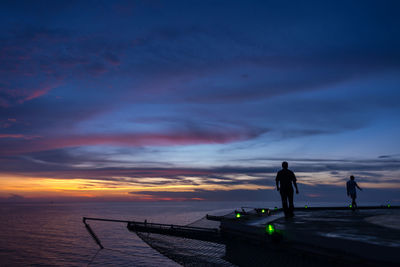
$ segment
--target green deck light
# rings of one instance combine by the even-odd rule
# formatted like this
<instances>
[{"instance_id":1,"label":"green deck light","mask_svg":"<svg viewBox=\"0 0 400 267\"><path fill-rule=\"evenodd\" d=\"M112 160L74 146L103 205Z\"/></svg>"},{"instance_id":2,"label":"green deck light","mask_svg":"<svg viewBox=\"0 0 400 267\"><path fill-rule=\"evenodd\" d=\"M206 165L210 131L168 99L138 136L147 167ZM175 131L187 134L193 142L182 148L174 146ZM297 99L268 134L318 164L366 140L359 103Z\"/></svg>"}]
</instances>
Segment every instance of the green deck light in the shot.
<instances>
[{"instance_id":1,"label":"green deck light","mask_svg":"<svg viewBox=\"0 0 400 267\"><path fill-rule=\"evenodd\" d=\"M352 208L352 205L350 203L349 208Z\"/></svg>"},{"instance_id":2,"label":"green deck light","mask_svg":"<svg viewBox=\"0 0 400 267\"><path fill-rule=\"evenodd\" d=\"M306 210L308 207L306 204L305 206Z\"/></svg>"},{"instance_id":3,"label":"green deck light","mask_svg":"<svg viewBox=\"0 0 400 267\"><path fill-rule=\"evenodd\" d=\"M274 233L275 231L275 229L273 225L269 224L267 225L267 229L266 229L268 234L270 234L270 235Z\"/></svg>"},{"instance_id":4,"label":"green deck light","mask_svg":"<svg viewBox=\"0 0 400 267\"><path fill-rule=\"evenodd\" d=\"M273 208L275 209L275 211L279 209L277 207Z\"/></svg>"},{"instance_id":5,"label":"green deck light","mask_svg":"<svg viewBox=\"0 0 400 267\"><path fill-rule=\"evenodd\" d=\"M240 213L236 213L236 218L240 218L241 216L241 214Z\"/></svg>"},{"instance_id":6,"label":"green deck light","mask_svg":"<svg viewBox=\"0 0 400 267\"><path fill-rule=\"evenodd\" d=\"M261 212L264 213L265 213L265 209L262 209Z\"/></svg>"},{"instance_id":7,"label":"green deck light","mask_svg":"<svg viewBox=\"0 0 400 267\"><path fill-rule=\"evenodd\" d=\"M387 207L390 208L391 206L392 205L388 204Z\"/></svg>"}]
</instances>

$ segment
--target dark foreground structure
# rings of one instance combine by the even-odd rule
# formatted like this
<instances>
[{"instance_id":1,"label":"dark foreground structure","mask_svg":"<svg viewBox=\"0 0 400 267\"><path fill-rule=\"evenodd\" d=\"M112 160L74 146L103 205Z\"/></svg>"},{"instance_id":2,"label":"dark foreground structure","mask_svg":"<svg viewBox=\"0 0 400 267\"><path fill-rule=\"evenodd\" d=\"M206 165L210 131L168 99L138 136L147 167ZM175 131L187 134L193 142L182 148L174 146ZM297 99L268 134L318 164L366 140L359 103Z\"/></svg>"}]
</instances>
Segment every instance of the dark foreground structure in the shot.
<instances>
[{"instance_id":1,"label":"dark foreground structure","mask_svg":"<svg viewBox=\"0 0 400 267\"><path fill-rule=\"evenodd\" d=\"M177 225L103 219L95 218L83 218L86 227L99 246L103 247L87 222L89 220L95 220L127 223L128 230L136 233L142 240L164 255L185 266L363 266L400 266L400 207L391 205L378 207L360 207L355 211L347 207L307 207L295 209L296 217L289 219L285 219L282 209L244 208L222 216L208 215L192 224L183 226Z\"/></svg>"}]
</instances>

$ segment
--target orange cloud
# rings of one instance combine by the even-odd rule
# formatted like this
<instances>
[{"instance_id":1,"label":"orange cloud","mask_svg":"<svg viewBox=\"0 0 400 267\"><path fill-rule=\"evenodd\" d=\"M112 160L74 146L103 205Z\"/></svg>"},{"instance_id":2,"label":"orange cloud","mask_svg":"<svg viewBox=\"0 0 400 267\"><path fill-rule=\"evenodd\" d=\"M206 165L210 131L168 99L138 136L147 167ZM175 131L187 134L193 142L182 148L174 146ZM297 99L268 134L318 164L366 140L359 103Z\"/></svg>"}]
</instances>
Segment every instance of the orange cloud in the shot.
<instances>
[{"instance_id":1,"label":"orange cloud","mask_svg":"<svg viewBox=\"0 0 400 267\"><path fill-rule=\"evenodd\" d=\"M264 186L248 184L238 185L223 185L205 184L199 185L185 184L151 185L147 184L143 185L137 182L131 183L124 181L120 182L89 179L54 179L46 177L37 178L24 176L0 174L0 197L5 197L14 194L22 195L29 198L48 197L89 197L93 198L97 197L104 198L126 198L144 200L151 200L152 196L148 194L144 195L140 192L194 192L197 190L216 191L245 190L274 189L274 186Z\"/></svg>"}]
</instances>

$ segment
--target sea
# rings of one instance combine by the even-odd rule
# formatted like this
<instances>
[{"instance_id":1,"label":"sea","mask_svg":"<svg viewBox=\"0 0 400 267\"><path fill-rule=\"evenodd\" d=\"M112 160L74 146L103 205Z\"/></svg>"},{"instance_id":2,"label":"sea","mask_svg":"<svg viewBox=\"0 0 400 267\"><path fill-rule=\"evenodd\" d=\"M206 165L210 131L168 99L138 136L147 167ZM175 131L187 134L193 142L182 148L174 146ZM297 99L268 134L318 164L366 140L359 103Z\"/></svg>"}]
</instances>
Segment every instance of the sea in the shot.
<instances>
[{"instance_id":1,"label":"sea","mask_svg":"<svg viewBox=\"0 0 400 267\"><path fill-rule=\"evenodd\" d=\"M186 225L202 218L207 214L223 215L241 207L273 208L280 204L272 202L213 202L198 201L194 202L115 202L101 203L97 202L77 203L0 203L0 266L164 266L180 266L151 248L133 233L128 231L125 223L93 221L89 221L90 226L100 239L105 248L99 251L99 248L87 231L82 221L82 217L90 217L151 222ZM317 207L325 204L318 202Z\"/></svg>"},{"instance_id":2,"label":"sea","mask_svg":"<svg viewBox=\"0 0 400 267\"><path fill-rule=\"evenodd\" d=\"M97 202L79 203L0 203L0 266L164 266L180 266L151 248L133 233L128 231L125 223L87 221L101 241L105 249L99 251L99 248L87 231L82 221L82 217L91 217L153 222L185 225L202 218L207 214L225 214L243 206L254 207L273 207L279 203L255 202L211 202L198 201L194 202L115 202L101 203Z\"/></svg>"}]
</instances>

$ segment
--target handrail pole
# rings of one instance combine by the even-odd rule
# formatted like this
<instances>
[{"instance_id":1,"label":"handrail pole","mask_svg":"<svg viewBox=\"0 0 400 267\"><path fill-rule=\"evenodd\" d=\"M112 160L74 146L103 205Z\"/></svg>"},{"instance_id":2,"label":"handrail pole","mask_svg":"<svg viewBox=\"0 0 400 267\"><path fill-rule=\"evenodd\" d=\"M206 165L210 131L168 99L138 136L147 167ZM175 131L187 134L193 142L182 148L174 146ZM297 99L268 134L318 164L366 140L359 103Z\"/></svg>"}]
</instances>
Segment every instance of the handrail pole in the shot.
<instances>
[{"instance_id":1,"label":"handrail pole","mask_svg":"<svg viewBox=\"0 0 400 267\"><path fill-rule=\"evenodd\" d=\"M85 218L83 221L85 225L85 227L93 239L97 244L100 248L100 249L104 249L103 245L102 245L100 240L95 233L91 228L89 224L87 224Z\"/></svg>"},{"instance_id":2,"label":"handrail pole","mask_svg":"<svg viewBox=\"0 0 400 267\"><path fill-rule=\"evenodd\" d=\"M83 217L83 220L84 224L87 220L100 221L108 222L112 222L129 223L127 224L133 223L131 224L145 225L146 227L157 226L160 228L166 227L171 228L173 228L177 226L183 229L193 229L205 231L211 231L211 229L202 227L196 227L180 225L166 224L157 223L141 222L135 221L121 220L109 219L97 218L87 217ZM216 229L212 229L213 232Z\"/></svg>"}]
</instances>

